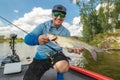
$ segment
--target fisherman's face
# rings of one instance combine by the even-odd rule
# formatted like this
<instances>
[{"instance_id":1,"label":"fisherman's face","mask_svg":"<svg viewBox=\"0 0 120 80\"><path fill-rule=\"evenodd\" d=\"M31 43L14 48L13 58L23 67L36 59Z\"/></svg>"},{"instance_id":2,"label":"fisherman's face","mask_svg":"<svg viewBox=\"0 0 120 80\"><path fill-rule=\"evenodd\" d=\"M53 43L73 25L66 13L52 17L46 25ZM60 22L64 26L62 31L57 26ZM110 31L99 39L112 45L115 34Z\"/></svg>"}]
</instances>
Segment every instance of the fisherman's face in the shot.
<instances>
[{"instance_id":1,"label":"fisherman's face","mask_svg":"<svg viewBox=\"0 0 120 80\"><path fill-rule=\"evenodd\" d=\"M53 20L53 24L57 27L61 26L61 25L63 22L65 18L65 14L64 14L60 12L53 12L52 15Z\"/></svg>"}]
</instances>

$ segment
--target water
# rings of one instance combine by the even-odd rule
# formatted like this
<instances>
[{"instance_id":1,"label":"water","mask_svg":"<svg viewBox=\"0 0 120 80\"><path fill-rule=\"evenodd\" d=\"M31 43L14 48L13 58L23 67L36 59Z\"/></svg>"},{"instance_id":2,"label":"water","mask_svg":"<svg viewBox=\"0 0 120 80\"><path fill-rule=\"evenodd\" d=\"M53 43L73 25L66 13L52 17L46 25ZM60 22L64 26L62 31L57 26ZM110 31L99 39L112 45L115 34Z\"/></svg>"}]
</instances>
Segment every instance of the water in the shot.
<instances>
[{"instance_id":1,"label":"water","mask_svg":"<svg viewBox=\"0 0 120 80\"><path fill-rule=\"evenodd\" d=\"M33 57L36 50L36 46L29 46L22 42L23 43L16 43L15 46L16 53L19 55L20 59L22 62L22 64L29 64L32 60ZM71 59L70 64L74 65L78 65L78 63L80 67L84 67L84 63L86 62L85 58L81 55L83 54L79 55L72 53L68 53L65 49L64 51L65 55L69 56ZM0 43L0 63L2 60L3 59L8 55L11 55L12 51L11 50L8 42L3 42L5 43ZM28 57L32 58L29 60L25 59Z\"/></svg>"},{"instance_id":2,"label":"water","mask_svg":"<svg viewBox=\"0 0 120 80\"><path fill-rule=\"evenodd\" d=\"M24 43L16 43L15 45L15 49L18 56L19 54L20 60L21 60L23 64L27 64L25 63L29 61L26 61L26 57L31 57L32 58L33 57L36 50L36 47L34 46L29 46ZM2 60L3 59L7 56L12 54L12 51L11 50L8 42L3 42L5 43L0 43L0 63Z\"/></svg>"},{"instance_id":3,"label":"water","mask_svg":"<svg viewBox=\"0 0 120 80\"><path fill-rule=\"evenodd\" d=\"M64 51L65 55L69 56L72 60L71 59L70 64L80 66L78 67L82 67L92 71L94 71L103 75L108 76L115 79L115 80L119 80L120 78L120 68L119 70L120 66L120 54L119 54L120 52L119 51L115 52L111 52L111 54L107 53L101 54L100 53L98 59L99 59L97 63L92 60L91 61L91 57L86 57L86 58L82 55L84 54L77 55L79 54L69 53L65 50ZM36 46L29 46L24 43L16 43L15 46L16 53L18 54L23 65L24 64L29 64L32 60L33 57L36 50ZM1 62L3 58L4 59L6 56L11 54L11 50L9 44L10 43L5 42L4 43L0 43L0 60ZM25 58L27 57L31 57L31 59L29 60Z\"/></svg>"}]
</instances>

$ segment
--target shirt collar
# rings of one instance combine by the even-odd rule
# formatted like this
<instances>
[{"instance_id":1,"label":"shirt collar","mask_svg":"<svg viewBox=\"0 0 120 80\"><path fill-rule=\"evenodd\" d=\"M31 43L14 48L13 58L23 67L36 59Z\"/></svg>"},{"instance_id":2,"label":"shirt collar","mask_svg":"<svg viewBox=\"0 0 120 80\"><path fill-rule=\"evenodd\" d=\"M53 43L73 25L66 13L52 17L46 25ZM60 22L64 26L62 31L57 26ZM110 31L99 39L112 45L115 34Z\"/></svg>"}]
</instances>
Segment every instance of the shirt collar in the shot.
<instances>
[{"instance_id":1,"label":"shirt collar","mask_svg":"<svg viewBox=\"0 0 120 80\"><path fill-rule=\"evenodd\" d=\"M59 30L63 27L62 25L58 28L52 24L52 20L51 23L51 28L55 28Z\"/></svg>"}]
</instances>

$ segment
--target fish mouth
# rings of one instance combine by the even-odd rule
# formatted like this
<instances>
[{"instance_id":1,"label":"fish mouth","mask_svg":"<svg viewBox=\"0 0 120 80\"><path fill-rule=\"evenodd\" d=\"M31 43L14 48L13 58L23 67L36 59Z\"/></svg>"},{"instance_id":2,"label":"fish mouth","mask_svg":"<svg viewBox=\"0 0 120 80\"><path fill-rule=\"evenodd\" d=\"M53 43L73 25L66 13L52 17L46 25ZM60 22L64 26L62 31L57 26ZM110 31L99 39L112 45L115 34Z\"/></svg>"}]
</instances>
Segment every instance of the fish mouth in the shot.
<instances>
[{"instance_id":1,"label":"fish mouth","mask_svg":"<svg viewBox=\"0 0 120 80\"><path fill-rule=\"evenodd\" d=\"M57 38L57 36L51 36L53 37L49 37L49 40L55 44L57 44L57 40L56 42Z\"/></svg>"},{"instance_id":2,"label":"fish mouth","mask_svg":"<svg viewBox=\"0 0 120 80\"><path fill-rule=\"evenodd\" d=\"M57 40L57 36L51 39L49 40L52 41L56 41Z\"/></svg>"}]
</instances>

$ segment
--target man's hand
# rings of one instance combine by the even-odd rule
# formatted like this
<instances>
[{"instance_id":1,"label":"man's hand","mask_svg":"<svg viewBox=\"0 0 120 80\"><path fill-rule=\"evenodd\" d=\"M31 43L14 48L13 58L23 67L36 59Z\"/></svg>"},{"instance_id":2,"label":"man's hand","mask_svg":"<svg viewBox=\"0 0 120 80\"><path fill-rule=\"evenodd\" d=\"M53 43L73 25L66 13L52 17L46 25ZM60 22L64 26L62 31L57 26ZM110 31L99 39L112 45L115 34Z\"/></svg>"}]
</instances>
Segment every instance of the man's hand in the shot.
<instances>
[{"instance_id":1,"label":"man's hand","mask_svg":"<svg viewBox=\"0 0 120 80\"><path fill-rule=\"evenodd\" d=\"M77 48L75 48L71 49L73 48L68 48L68 52L72 52L78 54L79 54L85 50L84 48L79 48L81 49Z\"/></svg>"},{"instance_id":2,"label":"man's hand","mask_svg":"<svg viewBox=\"0 0 120 80\"><path fill-rule=\"evenodd\" d=\"M40 35L38 38L39 45L40 43L42 45L47 43L48 41L49 43L49 37L46 35Z\"/></svg>"}]
</instances>

